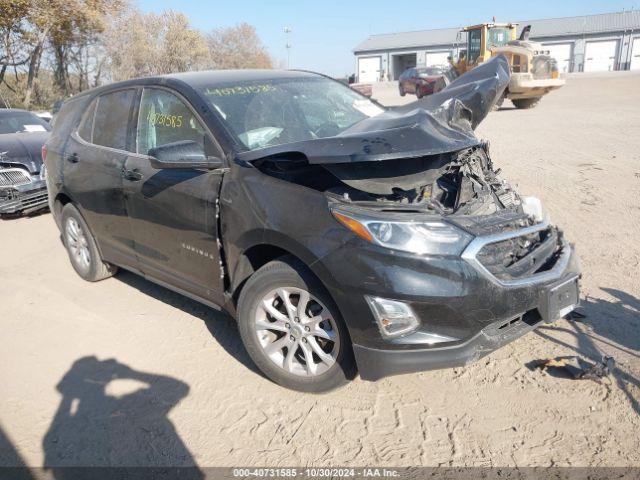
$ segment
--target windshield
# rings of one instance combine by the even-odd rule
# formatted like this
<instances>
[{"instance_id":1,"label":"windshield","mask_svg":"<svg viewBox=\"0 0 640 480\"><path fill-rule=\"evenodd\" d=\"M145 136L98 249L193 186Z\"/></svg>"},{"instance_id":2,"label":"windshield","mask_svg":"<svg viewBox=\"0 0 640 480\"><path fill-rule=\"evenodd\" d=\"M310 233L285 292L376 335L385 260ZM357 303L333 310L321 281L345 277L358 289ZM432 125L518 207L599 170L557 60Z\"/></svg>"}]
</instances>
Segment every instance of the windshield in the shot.
<instances>
[{"instance_id":1,"label":"windshield","mask_svg":"<svg viewBox=\"0 0 640 480\"><path fill-rule=\"evenodd\" d=\"M422 68L418 69L418 75L422 77L442 75L443 73L443 69L438 67L429 67L427 68Z\"/></svg>"},{"instance_id":2,"label":"windshield","mask_svg":"<svg viewBox=\"0 0 640 480\"><path fill-rule=\"evenodd\" d=\"M282 144L334 136L363 120L378 115L384 111L381 107L341 83L321 77L308 77L306 78L267 80L250 82L240 82L203 88L202 92L228 129L247 150L257 149Z\"/></svg>"},{"instance_id":3,"label":"windshield","mask_svg":"<svg viewBox=\"0 0 640 480\"><path fill-rule=\"evenodd\" d=\"M510 30L507 28L502 28L494 27L489 30L488 37L488 45L493 46L505 46L510 39Z\"/></svg>"},{"instance_id":4,"label":"windshield","mask_svg":"<svg viewBox=\"0 0 640 480\"><path fill-rule=\"evenodd\" d=\"M49 131L51 128L47 122L28 112L18 112L4 113L0 112L0 134L6 134L24 132L38 132Z\"/></svg>"}]
</instances>

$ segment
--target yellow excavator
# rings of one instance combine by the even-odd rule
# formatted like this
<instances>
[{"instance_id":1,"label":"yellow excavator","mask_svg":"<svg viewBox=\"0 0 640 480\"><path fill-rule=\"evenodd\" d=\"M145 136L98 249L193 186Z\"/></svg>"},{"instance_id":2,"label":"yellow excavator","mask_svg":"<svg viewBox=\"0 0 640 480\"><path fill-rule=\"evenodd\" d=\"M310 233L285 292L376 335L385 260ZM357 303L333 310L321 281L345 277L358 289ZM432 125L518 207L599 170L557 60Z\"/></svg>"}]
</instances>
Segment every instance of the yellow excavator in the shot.
<instances>
[{"instance_id":1,"label":"yellow excavator","mask_svg":"<svg viewBox=\"0 0 640 480\"><path fill-rule=\"evenodd\" d=\"M456 55L451 61L453 68L460 75L497 55L505 55L509 63L511 71L511 79L504 96L499 101L497 107L501 106L505 98L510 99L515 107L522 109L535 107L543 96L555 89L562 87L565 83L564 75L559 73L556 61L541 44L529 40L530 26L526 26L523 30L520 37L516 39L518 23L497 23L493 22L476 25L463 28L458 35L459 44L462 39L462 35L466 34L467 40L467 50L461 52L457 45L456 50Z\"/></svg>"}]
</instances>

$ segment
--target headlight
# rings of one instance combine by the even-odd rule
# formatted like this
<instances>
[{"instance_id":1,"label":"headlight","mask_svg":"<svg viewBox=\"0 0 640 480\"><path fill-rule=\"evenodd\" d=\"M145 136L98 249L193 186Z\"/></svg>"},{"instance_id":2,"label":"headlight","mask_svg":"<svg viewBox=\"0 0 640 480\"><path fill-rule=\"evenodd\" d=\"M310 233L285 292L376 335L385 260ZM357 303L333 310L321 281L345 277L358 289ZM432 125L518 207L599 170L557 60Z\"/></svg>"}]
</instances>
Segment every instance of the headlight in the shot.
<instances>
[{"instance_id":1,"label":"headlight","mask_svg":"<svg viewBox=\"0 0 640 480\"><path fill-rule=\"evenodd\" d=\"M391 221L333 209L332 215L345 226L362 238L372 243L388 248L417 254L440 255L459 255L472 239L471 235L450 224L440 220L426 221Z\"/></svg>"}]
</instances>

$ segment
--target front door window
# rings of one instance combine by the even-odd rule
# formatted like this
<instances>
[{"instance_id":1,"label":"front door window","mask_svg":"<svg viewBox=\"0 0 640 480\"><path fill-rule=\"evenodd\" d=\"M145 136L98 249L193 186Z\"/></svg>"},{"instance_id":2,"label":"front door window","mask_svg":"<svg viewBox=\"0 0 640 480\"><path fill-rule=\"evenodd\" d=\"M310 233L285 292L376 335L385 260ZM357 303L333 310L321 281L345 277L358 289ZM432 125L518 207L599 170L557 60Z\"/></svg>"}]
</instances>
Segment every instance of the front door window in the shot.
<instances>
[{"instance_id":1,"label":"front door window","mask_svg":"<svg viewBox=\"0 0 640 480\"><path fill-rule=\"evenodd\" d=\"M148 155L149 150L156 147L180 141L193 141L200 145L204 152L207 137L205 130L190 108L186 106L184 102L175 95L167 91L161 89L145 88L142 94L138 118L137 141L137 152L144 155Z\"/></svg>"}]
</instances>

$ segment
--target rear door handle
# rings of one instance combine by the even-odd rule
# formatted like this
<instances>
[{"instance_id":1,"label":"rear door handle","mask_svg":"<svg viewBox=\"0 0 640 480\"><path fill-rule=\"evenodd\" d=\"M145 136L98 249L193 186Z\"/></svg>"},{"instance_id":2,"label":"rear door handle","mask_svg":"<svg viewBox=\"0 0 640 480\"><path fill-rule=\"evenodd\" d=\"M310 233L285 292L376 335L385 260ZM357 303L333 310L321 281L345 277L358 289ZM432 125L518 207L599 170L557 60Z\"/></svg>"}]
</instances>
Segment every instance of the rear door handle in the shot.
<instances>
[{"instance_id":1,"label":"rear door handle","mask_svg":"<svg viewBox=\"0 0 640 480\"><path fill-rule=\"evenodd\" d=\"M73 153L69 155L66 158L67 161L74 164L79 162L78 154L77 153Z\"/></svg>"},{"instance_id":2,"label":"rear door handle","mask_svg":"<svg viewBox=\"0 0 640 480\"><path fill-rule=\"evenodd\" d=\"M140 181L143 177L143 175L136 169L131 170L123 168L122 173L123 178L130 181Z\"/></svg>"}]
</instances>

